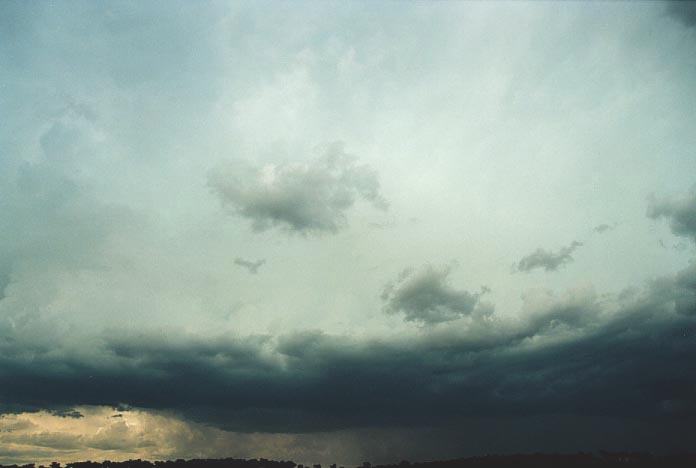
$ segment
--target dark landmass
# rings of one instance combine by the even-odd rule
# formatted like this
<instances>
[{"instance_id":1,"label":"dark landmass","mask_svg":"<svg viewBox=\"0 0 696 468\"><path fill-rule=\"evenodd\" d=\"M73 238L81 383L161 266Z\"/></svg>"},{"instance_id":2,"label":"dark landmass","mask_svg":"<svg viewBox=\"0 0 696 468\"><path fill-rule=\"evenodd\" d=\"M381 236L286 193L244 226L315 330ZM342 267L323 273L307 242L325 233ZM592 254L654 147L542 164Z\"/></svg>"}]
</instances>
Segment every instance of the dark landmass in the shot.
<instances>
[{"instance_id":1,"label":"dark landmass","mask_svg":"<svg viewBox=\"0 0 696 468\"><path fill-rule=\"evenodd\" d=\"M402 461L397 464L375 465L365 462L356 468L432 468L487 467L503 468L510 467L550 468L577 467L628 467L691 468L696 467L696 453L664 455L655 455L647 453L625 452L603 452L596 454L588 453L566 454L536 454L490 455L441 461L414 462ZM151 462L139 459L120 462L106 461L101 462L85 461L68 463L62 467L60 463L54 462L47 466L33 464L15 465L0 465L0 468L322 468L320 464L310 465L297 464L291 461L277 461L262 459L242 459L226 458L224 459L199 459ZM332 465L327 468L355 468Z\"/></svg>"}]
</instances>

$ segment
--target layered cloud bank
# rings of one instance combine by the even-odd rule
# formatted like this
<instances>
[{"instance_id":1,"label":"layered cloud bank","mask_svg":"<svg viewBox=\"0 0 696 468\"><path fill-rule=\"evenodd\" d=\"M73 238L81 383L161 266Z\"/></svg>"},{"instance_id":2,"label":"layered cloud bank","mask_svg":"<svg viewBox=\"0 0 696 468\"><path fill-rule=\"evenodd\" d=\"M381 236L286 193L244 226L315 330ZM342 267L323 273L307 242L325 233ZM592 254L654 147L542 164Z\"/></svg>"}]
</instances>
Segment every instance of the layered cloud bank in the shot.
<instances>
[{"instance_id":1,"label":"layered cloud bank","mask_svg":"<svg viewBox=\"0 0 696 468\"><path fill-rule=\"evenodd\" d=\"M355 428L400 427L405 436L419 437L419 426L440 426L449 438L489 424L514 434L516 425L509 418L545 424L554 423L554 414L567 415L555 422L564 437L583 443L617 444L636 448L636 441L618 436L624 430L643 432L640 425L661 426L669 437L650 440L652 449L683 449L694 443L693 434L681 426L696 415L695 378L691 371L696 354L696 269L691 267L674 276L659 279L639 290L627 291L608 301L589 291L572 291L562 297L527 297L525 321L508 322L490 314L471 319L464 327L425 334L414 340L363 340L315 332L238 339L146 334L138 336L102 336L90 356L77 357L62 349L47 350L25 347L21 353L4 344L0 373L6 383L0 391L4 410L12 413L89 404L118 406L124 402L142 409L165 410L233 433L137 411L136 426L127 426L117 412L94 432L83 432L82 411L59 412L55 418L78 417L52 429L45 416L7 416L0 421L10 429L0 439L7 444L3 457L19 459L82 456L106 457L104 450L118 450L119 456L173 457L178 454L224 455L230 451L241 455L299 456L327 461L339 456L353 463L359 453L385 457L360 445L363 435L350 435ZM421 446L422 454L452 450L458 446L446 437ZM587 429L605 418L614 423L600 432L604 441L588 436ZM306 446L312 440L334 447L330 455ZM487 440L492 449L511 450L519 446ZM243 435L257 431L306 435ZM553 442L551 446L578 449L577 444ZM12 449L16 444L29 446L26 455ZM377 433L390 441L394 431ZM502 419L495 424L485 419L491 417Z\"/></svg>"},{"instance_id":2,"label":"layered cloud bank","mask_svg":"<svg viewBox=\"0 0 696 468\"><path fill-rule=\"evenodd\" d=\"M0 322L0 462L136 457L263 456L306 462L398 461L392 457L443 458L493 451L624 449L679 450L695 446L696 272L696 157L696 65L693 9L683 4L410 3L396 8L385 2L367 10L359 4L154 4L32 3L7 1L0 4Z\"/></svg>"},{"instance_id":3,"label":"layered cloud bank","mask_svg":"<svg viewBox=\"0 0 696 468\"><path fill-rule=\"evenodd\" d=\"M240 338L145 333L133 335L115 333L98 335L88 355L76 355L68 349L25 345L20 351L5 339L0 371L8 383L0 391L5 412L87 404L117 406L120 402L142 408L175 410L192 419L232 430L290 432L375 426L453 423L467 417L500 414L530 415L552 413L589 414L615 416L677 418L696 414L696 402L692 391L696 381L690 369L696 354L696 270L693 266L675 275L658 279L641 289L625 291L613 299L600 298L591 290L571 291L560 297L548 295L526 297L524 313L519 320L505 320L492 313L467 316L461 326L423 333L415 339L363 339L312 331L275 336L259 335ZM474 308L471 297L450 293L448 303L433 295L434 309L448 307L456 314ZM404 300L413 314L427 305Z\"/></svg>"}]
</instances>

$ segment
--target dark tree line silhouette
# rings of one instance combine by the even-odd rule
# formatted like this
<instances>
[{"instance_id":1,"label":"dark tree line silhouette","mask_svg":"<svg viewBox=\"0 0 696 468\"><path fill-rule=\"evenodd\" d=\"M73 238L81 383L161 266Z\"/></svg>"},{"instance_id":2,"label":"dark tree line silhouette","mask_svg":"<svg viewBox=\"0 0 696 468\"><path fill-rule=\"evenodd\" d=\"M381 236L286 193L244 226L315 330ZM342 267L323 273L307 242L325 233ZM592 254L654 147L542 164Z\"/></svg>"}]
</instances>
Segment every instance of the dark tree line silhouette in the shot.
<instances>
[{"instance_id":1,"label":"dark tree line silhouette","mask_svg":"<svg viewBox=\"0 0 696 468\"><path fill-rule=\"evenodd\" d=\"M567 454L540 454L490 455L441 461L415 462L403 461L397 464L375 465L365 462L356 468L472 468L479 467L502 468L561 468L568 467L572 468L591 467L603 468L620 467L643 468L696 468L696 453L661 455L654 455L647 453L625 452L602 452L598 454L587 453ZM157 461L153 462L139 459L117 462L106 460L101 462L85 461L68 463L63 466L55 461L48 466L31 463L22 465L0 465L0 468L321 468L321 464L309 465L296 464L292 461L278 461L263 459L244 459L226 458L224 459L193 459L189 460L179 459L171 461ZM345 468L332 464L329 468Z\"/></svg>"}]
</instances>

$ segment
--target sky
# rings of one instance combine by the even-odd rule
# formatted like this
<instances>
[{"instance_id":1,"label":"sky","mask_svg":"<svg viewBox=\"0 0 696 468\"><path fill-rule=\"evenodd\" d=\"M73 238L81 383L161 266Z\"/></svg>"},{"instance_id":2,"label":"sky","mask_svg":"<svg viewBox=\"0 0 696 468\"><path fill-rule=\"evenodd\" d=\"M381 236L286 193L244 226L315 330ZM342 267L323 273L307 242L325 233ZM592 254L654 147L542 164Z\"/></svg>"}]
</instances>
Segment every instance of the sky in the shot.
<instances>
[{"instance_id":1,"label":"sky","mask_svg":"<svg viewBox=\"0 0 696 468\"><path fill-rule=\"evenodd\" d=\"M257 457L340 464L438 459L489 453L595 450L681 451L696 446L696 147L696 8L689 2L124 2L4 2L0 6L0 463L146 458Z\"/></svg>"}]
</instances>

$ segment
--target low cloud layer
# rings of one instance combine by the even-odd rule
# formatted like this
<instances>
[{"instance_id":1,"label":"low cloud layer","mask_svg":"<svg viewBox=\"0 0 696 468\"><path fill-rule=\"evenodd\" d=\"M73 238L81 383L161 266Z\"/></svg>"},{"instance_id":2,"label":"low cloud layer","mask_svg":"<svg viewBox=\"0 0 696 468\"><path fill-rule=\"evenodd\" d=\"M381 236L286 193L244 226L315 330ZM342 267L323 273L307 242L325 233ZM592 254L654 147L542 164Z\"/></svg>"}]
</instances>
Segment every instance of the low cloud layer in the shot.
<instances>
[{"instance_id":1,"label":"low cloud layer","mask_svg":"<svg viewBox=\"0 0 696 468\"><path fill-rule=\"evenodd\" d=\"M418 271L411 268L403 270L394 282L388 283L381 294L385 311L390 314L403 314L405 321L415 322L423 324L434 324L456 320L463 317L471 315L475 310L481 294L455 289L448 284L448 278L451 272L451 267L436 268L429 266Z\"/></svg>"},{"instance_id":2,"label":"low cloud layer","mask_svg":"<svg viewBox=\"0 0 696 468\"><path fill-rule=\"evenodd\" d=\"M688 193L680 196L660 198L654 197L650 198L647 214L651 219L664 219L668 221L671 231L676 235L690 238L696 243L696 187Z\"/></svg>"},{"instance_id":3,"label":"low cloud layer","mask_svg":"<svg viewBox=\"0 0 696 468\"><path fill-rule=\"evenodd\" d=\"M359 164L356 158L346 153L340 143L329 146L323 156L308 163L289 163L259 167L237 163L218 168L210 174L209 185L222 201L235 215L248 219L255 231L264 231L276 226L298 233L336 232L347 225L346 213L355 203L357 199L362 199L381 209L386 208L386 203L379 193L379 184L376 172L367 165Z\"/></svg>"},{"instance_id":4,"label":"low cloud layer","mask_svg":"<svg viewBox=\"0 0 696 468\"><path fill-rule=\"evenodd\" d=\"M598 297L592 290L577 290L558 297L552 294L527 296L521 315L514 320L494 314L452 330L434 330L414 338L362 339L315 332L241 338L202 339L191 336L121 335L115 332L101 338L102 345L88 354L76 355L67 348L47 349L38 346L16 350L7 334L1 342L0 375L7 384L0 389L4 411L12 411L80 405L114 405L121 403L143 408L173 410L191 419L238 431L298 432L361 427L438 425L454 423L464 418L497 415L535 415L551 413L653 418L689 418L696 415L696 403L693 392L696 380L691 370L696 354L696 265L673 276L659 279L638 290L628 290L610 300ZM429 270L403 278L408 294L395 293L395 304L401 304L416 321L424 309L427 319L472 312L472 296L443 287L446 272ZM427 311L430 296L435 309Z\"/></svg>"},{"instance_id":5,"label":"low cloud layer","mask_svg":"<svg viewBox=\"0 0 696 468\"><path fill-rule=\"evenodd\" d=\"M573 241L570 245L563 247L556 252L551 251L541 248L539 248L530 254L524 257L517 263L515 268L519 271L526 272L539 268L541 268L548 272L555 271L560 267L568 263L573 261L572 253L579 247L583 245L581 242Z\"/></svg>"}]
</instances>

